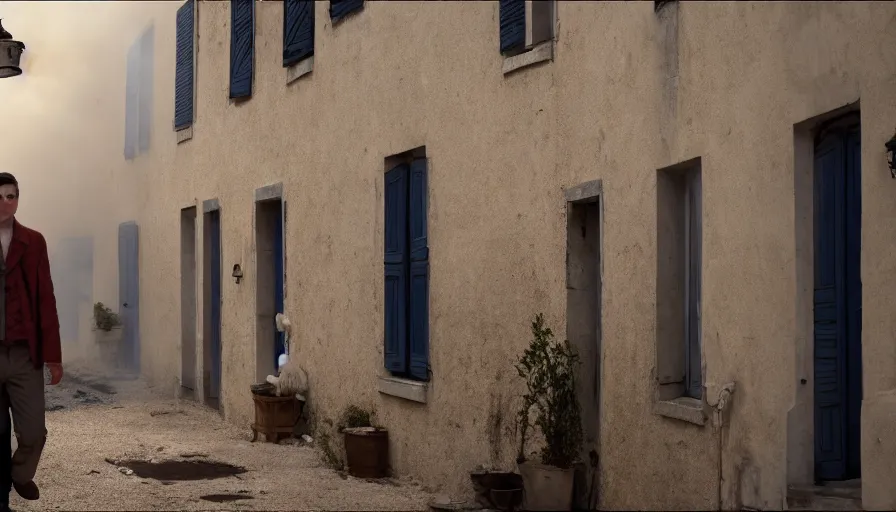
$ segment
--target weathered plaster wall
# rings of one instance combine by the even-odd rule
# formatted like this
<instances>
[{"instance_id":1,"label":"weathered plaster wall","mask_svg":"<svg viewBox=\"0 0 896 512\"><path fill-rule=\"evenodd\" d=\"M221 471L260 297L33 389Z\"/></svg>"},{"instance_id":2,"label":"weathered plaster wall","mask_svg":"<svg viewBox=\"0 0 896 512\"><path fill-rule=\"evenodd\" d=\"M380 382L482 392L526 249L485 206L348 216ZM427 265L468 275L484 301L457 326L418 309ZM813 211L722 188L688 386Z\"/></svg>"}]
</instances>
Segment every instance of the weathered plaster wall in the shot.
<instances>
[{"instance_id":1,"label":"weathered plaster wall","mask_svg":"<svg viewBox=\"0 0 896 512\"><path fill-rule=\"evenodd\" d=\"M179 368L179 209L216 197L220 201L223 233L223 410L230 420L246 424L251 416L248 388L255 374L254 189L281 181L287 203L287 311L293 319L318 418L334 418L347 403L375 405L380 422L389 427L395 469L453 493L466 488L466 471L480 463L511 466L514 457L513 414L519 384L511 363L528 342L531 315L542 310L557 334L565 332L565 187L596 179L603 183L603 377L601 430L601 504L605 508L697 509L744 506L782 508L787 484L787 422L797 394L797 339L807 340L796 311L798 260L795 239L794 125L861 99L863 139L863 243L865 399L863 446L866 502L889 505L896 497L883 475L891 475L893 452L868 448L893 411L892 401L874 398L896 386L895 320L887 312L896 276L889 257L896 239L896 204L882 149L893 130L896 8L886 3L684 3L673 18L655 15L652 2L616 3L560 2L554 62L503 76L498 51L498 5L485 2L422 3L368 2L362 12L332 27L324 3L317 4L314 72L287 87L282 65L282 5L257 3L255 77L253 99L238 105L228 101L229 7L225 1L200 4L196 107L193 139L176 146L170 123L172 70L159 71L157 132L170 144L145 163L141 253L144 370L158 382L174 382ZM654 415L656 227L656 169L700 156L703 168L703 337L708 401L715 401L722 384L738 384L724 432ZM382 371L382 178L384 157L424 145L429 159L430 312L432 385L426 406L381 395L375 390ZM239 285L226 276L235 262L248 274ZM174 52L173 39L157 38L159 54Z\"/></svg>"}]
</instances>

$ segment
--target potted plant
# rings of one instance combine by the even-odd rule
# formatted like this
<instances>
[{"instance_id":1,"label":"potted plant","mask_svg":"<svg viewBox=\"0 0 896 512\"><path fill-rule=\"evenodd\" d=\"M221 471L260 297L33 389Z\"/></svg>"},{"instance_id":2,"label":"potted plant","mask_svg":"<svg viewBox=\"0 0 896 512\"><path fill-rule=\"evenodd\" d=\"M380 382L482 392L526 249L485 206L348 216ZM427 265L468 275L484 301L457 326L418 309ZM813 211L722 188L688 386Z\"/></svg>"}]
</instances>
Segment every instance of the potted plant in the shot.
<instances>
[{"instance_id":1,"label":"potted plant","mask_svg":"<svg viewBox=\"0 0 896 512\"><path fill-rule=\"evenodd\" d=\"M387 429L379 426L374 426L372 420L373 413L354 405L349 405L343 413L339 427L339 431L343 433L346 458L346 464L350 475L361 478L383 478L389 476L389 442Z\"/></svg>"},{"instance_id":2,"label":"potted plant","mask_svg":"<svg viewBox=\"0 0 896 512\"><path fill-rule=\"evenodd\" d=\"M93 328L95 335L95 342L100 351L101 357L104 362L112 366L117 366L119 351L122 340L122 324L120 316L101 302L95 302L93 309Z\"/></svg>"},{"instance_id":3,"label":"potted plant","mask_svg":"<svg viewBox=\"0 0 896 512\"><path fill-rule=\"evenodd\" d=\"M531 328L533 339L515 366L520 376L525 379L527 388L518 416L520 432L520 448L517 462L523 481L525 510L570 510L572 506L574 473L573 464L577 459L581 449L583 436L580 408L576 388L576 371L580 360L568 341L555 341L551 329L545 326L543 314L536 314ZM540 452L539 463L527 461L524 454L529 426L537 426L544 442Z\"/></svg>"}]
</instances>

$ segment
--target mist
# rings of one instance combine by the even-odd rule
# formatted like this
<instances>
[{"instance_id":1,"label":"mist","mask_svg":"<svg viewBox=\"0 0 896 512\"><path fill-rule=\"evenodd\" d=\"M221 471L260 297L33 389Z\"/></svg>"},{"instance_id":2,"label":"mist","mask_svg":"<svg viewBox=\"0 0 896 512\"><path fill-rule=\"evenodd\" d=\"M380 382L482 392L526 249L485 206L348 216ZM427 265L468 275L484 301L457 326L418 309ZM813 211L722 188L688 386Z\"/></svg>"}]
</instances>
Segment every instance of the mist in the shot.
<instances>
[{"instance_id":1,"label":"mist","mask_svg":"<svg viewBox=\"0 0 896 512\"><path fill-rule=\"evenodd\" d=\"M139 2L129 1L66 2L46 1L0 1L0 15L4 28L25 45L21 76L0 80L0 105L3 125L0 131L0 171L13 172L20 184L19 222L43 233L48 242L57 306L59 311L65 364L97 362L92 324L93 303L102 302L118 313L118 223L136 219L140 203L151 199L137 197L139 178L124 156L125 126L125 99L128 51L143 31L155 23L173 23L178 2L156 1ZM175 46L173 42L155 40L155 54Z\"/></svg>"}]
</instances>

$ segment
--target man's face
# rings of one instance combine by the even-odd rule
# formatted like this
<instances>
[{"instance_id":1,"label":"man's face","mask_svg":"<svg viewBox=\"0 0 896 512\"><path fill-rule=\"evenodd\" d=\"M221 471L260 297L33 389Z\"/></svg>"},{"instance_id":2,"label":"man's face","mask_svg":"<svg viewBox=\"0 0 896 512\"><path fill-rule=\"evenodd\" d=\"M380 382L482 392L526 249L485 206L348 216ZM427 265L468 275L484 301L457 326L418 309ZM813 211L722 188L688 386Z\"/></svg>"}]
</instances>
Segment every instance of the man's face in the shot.
<instances>
[{"instance_id":1,"label":"man's face","mask_svg":"<svg viewBox=\"0 0 896 512\"><path fill-rule=\"evenodd\" d=\"M16 213L18 205L18 196L17 187L12 184L0 185L0 223L4 223L13 217Z\"/></svg>"}]
</instances>

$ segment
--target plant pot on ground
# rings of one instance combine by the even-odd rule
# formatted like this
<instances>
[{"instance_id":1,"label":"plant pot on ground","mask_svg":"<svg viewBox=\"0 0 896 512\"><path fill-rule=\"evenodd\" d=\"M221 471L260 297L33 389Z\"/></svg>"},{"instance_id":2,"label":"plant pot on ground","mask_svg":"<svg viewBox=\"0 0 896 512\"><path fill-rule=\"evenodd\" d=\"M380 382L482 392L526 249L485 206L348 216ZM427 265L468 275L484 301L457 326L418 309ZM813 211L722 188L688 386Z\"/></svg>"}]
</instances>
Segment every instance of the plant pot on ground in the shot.
<instances>
[{"instance_id":1,"label":"plant pot on ground","mask_svg":"<svg viewBox=\"0 0 896 512\"><path fill-rule=\"evenodd\" d=\"M470 472L470 476L477 504L487 509L512 510L519 506L522 496L523 485L521 476L516 473L481 468Z\"/></svg>"},{"instance_id":2,"label":"plant pot on ground","mask_svg":"<svg viewBox=\"0 0 896 512\"><path fill-rule=\"evenodd\" d=\"M545 326L543 315L537 314L532 324L532 341L517 363L516 368L520 376L525 379L527 388L518 417L520 432L520 442L518 464L523 481L524 495L524 509L532 511L558 510L572 510L574 471L572 466L577 459L581 448L583 435L580 409L576 389L576 373L580 360L568 341L555 341L551 329ZM544 443L537 462L527 461L524 455L528 431L533 426L538 428Z\"/></svg>"},{"instance_id":3,"label":"plant pot on ground","mask_svg":"<svg viewBox=\"0 0 896 512\"><path fill-rule=\"evenodd\" d=\"M119 362L120 347L123 340L122 323L119 315L106 306L101 302L94 303L93 314L93 327L95 342L100 353L101 361L107 366L116 367Z\"/></svg>"},{"instance_id":4,"label":"plant pot on ground","mask_svg":"<svg viewBox=\"0 0 896 512\"><path fill-rule=\"evenodd\" d=\"M389 441L387 429L374 425L372 421L372 412L350 404L343 413L340 424L339 429L343 434L347 468L350 475L361 478L383 478L389 476Z\"/></svg>"}]
</instances>

